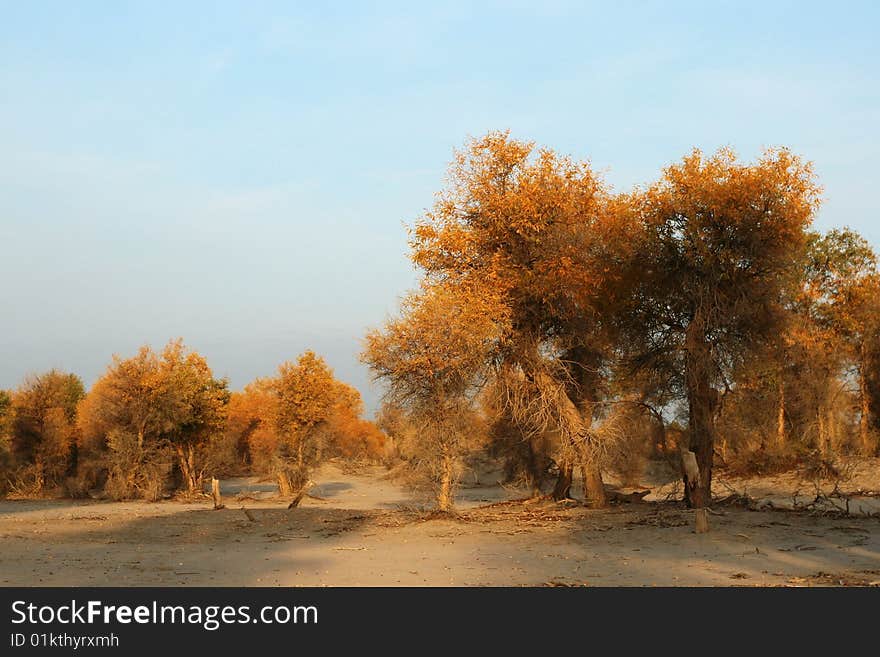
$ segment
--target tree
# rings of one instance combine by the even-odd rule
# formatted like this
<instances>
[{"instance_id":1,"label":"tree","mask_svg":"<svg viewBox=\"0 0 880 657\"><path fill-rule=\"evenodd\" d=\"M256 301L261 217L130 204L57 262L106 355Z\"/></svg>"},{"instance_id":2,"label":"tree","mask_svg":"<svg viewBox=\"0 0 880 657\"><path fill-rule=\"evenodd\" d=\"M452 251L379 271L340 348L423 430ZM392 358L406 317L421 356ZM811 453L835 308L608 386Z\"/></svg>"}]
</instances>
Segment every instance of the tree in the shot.
<instances>
[{"instance_id":1,"label":"tree","mask_svg":"<svg viewBox=\"0 0 880 657\"><path fill-rule=\"evenodd\" d=\"M240 459L251 464L256 470L268 473L269 463L277 445L273 424L275 413L276 398L273 391L273 381L268 378L258 378L244 387L243 391L231 393L228 409L226 432L232 436Z\"/></svg>"},{"instance_id":2,"label":"tree","mask_svg":"<svg viewBox=\"0 0 880 657\"><path fill-rule=\"evenodd\" d=\"M0 496L6 493L9 483L9 478L12 472L12 463L11 440L13 413L12 406L12 396L5 390L0 390Z\"/></svg>"},{"instance_id":3,"label":"tree","mask_svg":"<svg viewBox=\"0 0 880 657\"><path fill-rule=\"evenodd\" d=\"M641 226L640 243L633 260L631 306L625 322L633 365L662 372L672 388L688 402L689 446L700 472L698 482L684 475L689 502L700 509L710 503L716 417L733 368L757 345L771 337L779 325L784 289L796 283L795 271L806 240L805 232L818 205L818 191L810 165L784 149L767 151L755 164L740 164L730 149L722 149L709 158L696 149L679 163L666 168L660 181L626 199Z\"/></svg>"},{"instance_id":4,"label":"tree","mask_svg":"<svg viewBox=\"0 0 880 657\"><path fill-rule=\"evenodd\" d=\"M805 346L791 326L780 331L778 340L772 340L762 347L750 351L730 374L730 387L718 412L717 427L720 443L718 451L724 463L746 472L753 471L767 473L788 468L800 451L800 438L803 434L801 423L807 395L800 382L799 368L806 364L800 361Z\"/></svg>"},{"instance_id":5,"label":"tree","mask_svg":"<svg viewBox=\"0 0 880 657\"><path fill-rule=\"evenodd\" d=\"M852 310L846 334L854 353L859 385L858 389L859 409L859 442L861 453L866 456L875 456L880 448L878 438L880 427L880 404L875 391L872 395L871 383L872 375L876 376L880 354L880 275L874 271L869 277L864 278L847 291L847 304Z\"/></svg>"},{"instance_id":6,"label":"tree","mask_svg":"<svg viewBox=\"0 0 880 657\"><path fill-rule=\"evenodd\" d=\"M75 470L77 457L76 427L77 405L85 394L82 382L77 376L53 369L45 374L28 377L11 397L12 420L11 441L12 454L16 464L26 469L28 482L37 493L46 486L58 484Z\"/></svg>"},{"instance_id":7,"label":"tree","mask_svg":"<svg viewBox=\"0 0 880 657\"><path fill-rule=\"evenodd\" d=\"M142 346L136 355L126 359L115 354L106 371L94 384L79 408L80 448L95 471L106 469L107 479L104 485L105 491L114 499L141 497L153 500L159 499L165 487L167 475L167 445L161 436L168 427L165 410L167 403L159 377L159 356L148 346ZM97 487L100 478L96 477L94 483Z\"/></svg>"},{"instance_id":8,"label":"tree","mask_svg":"<svg viewBox=\"0 0 880 657\"><path fill-rule=\"evenodd\" d=\"M135 436L137 448L142 449L148 440L157 440L167 427L167 401L164 397L165 391L159 378L159 356L147 345L140 348L135 356L126 359L114 354L111 364L90 390L80 409L80 426L83 443L98 450L107 447L107 439L112 431L126 431Z\"/></svg>"},{"instance_id":9,"label":"tree","mask_svg":"<svg viewBox=\"0 0 880 657\"><path fill-rule=\"evenodd\" d=\"M406 411L409 421L417 430L417 443L420 448L414 457L434 485L438 507L442 512L453 509L456 476L465 436L472 425L474 396L488 373L489 356L507 324L507 311L498 292L503 288L496 280L487 280L476 289L474 282L450 284L424 284L420 290L404 299L401 305L401 317L388 321L383 329L368 332L362 358L371 368L376 378L387 384L386 402Z\"/></svg>"},{"instance_id":10,"label":"tree","mask_svg":"<svg viewBox=\"0 0 880 657\"><path fill-rule=\"evenodd\" d=\"M169 343L162 352L159 364L160 395L165 403L164 407L166 426L164 436L174 448L187 490L191 493L199 489L203 476L196 459L197 450L205 445L212 436L220 432L224 426L229 395L227 381L215 379L206 359L198 353L187 350L180 339Z\"/></svg>"},{"instance_id":11,"label":"tree","mask_svg":"<svg viewBox=\"0 0 880 657\"><path fill-rule=\"evenodd\" d=\"M346 457L379 455L384 443L384 436L373 424L361 419L363 406L359 391L336 379L324 359L310 351L306 351L294 362L286 362L279 366L277 377L256 379L239 392L231 393L226 428L227 437L235 444L241 459L249 460L255 471L277 477L281 493L299 500L305 492L311 472L330 451Z\"/></svg>"},{"instance_id":12,"label":"tree","mask_svg":"<svg viewBox=\"0 0 880 657\"><path fill-rule=\"evenodd\" d=\"M372 422L363 418L364 407L360 393L353 387L341 382L336 382L335 399L326 424L326 451L347 459L364 459L374 461L381 460L385 455L385 434Z\"/></svg>"},{"instance_id":13,"label":"tree","mask_svg":"<svg viewBox=\"0 0 880 657\"><path fill-rule=\"evenodd\" d=\"M390 459L398 459L407 462L416 451L414 447L418 440L418 434L408 416L405 409L386 398L382 402L376 417L376 424L385 437L385 446L386 452Z\"/></svg>"},{"instance_id":14,"label":"tree","mask_svg":"<svg viewBox=\"0 0 880 657\"><path fill-rule=\"evenodd\" d=\"M339 389L338 384L326 362L312 351L306 351L294 363L286 362L279 366L278 376L273 382L273 390L276 397L276 404L274 421L279 441L278 445L280 461L278 475L281 492L285 495L293 495L299 500L308 483L309 474L322 457L318 431L327 421L332 413Z\"/></svg>"},{"instance_id":15,"label":"tree","mask_svg":"<svg viewBox=\"0 0 880 657\"><path fill-rule=\"evenodd\" d=\"M612 342L606 333L614 324L604 321L618 299L613 292L618 261L631 241L625 229L626 214L611 211L609 195L588 164L578 163L528 142L511 139L507 133L491 133L457 152L449 173L449 183L430 212L417 223L412 233L412 260L423 269L428 284L442 283L446 292L470 303L479 281L494 281L508 320L505 334L500 334L489 357L497 365L499 385L509 387L510 414L530 435L551 432L557 437L555 457L561 470L555 496L567 497L574 462L584 467L588 495L598 507L606 501L600 472L602 444L592 427L594 406L601 398L603 367Z\"/></svg>"},{"instance_id":16,"label":"tree","mask_svg":"<svg viewBox=\"0 0 880 657\"><path fill-rule=\"evenodd\" d=\"M871 365L871 347L877 336L880 323L880 276L877 269L877 257L869 243L857 233L849 229L835 229L823 235L813 234L810 239L804 295L811 317L821 329L833 334L848 360L852 363L858 383L859 431L859 449L865 455L872 455L876 449L870 428L872 413L868 382Z\"/></svg>"},{"instance_id":17,"label":"tree","mask_svg":"<svg viewBox=\"0 0 880 657\"><path fill-rule=\"evenodd\" d=\"M125 359L115 356L104 375L96 382L82 406L80 424L83 442L95 450L107 449L123 458L124 463L116 462L116 476L124 480L120 487L122 491L142 490L154 483L142 472L149 461L154 462L166 448L173 449L186 489L191 492L198 489L203 474L197 461L198 448L223 427L228 396L226 381L215 379L204 357L187 349L179 339L168 343L159 355L146 345L133 358Z\"/></svg>"},{"instance_id":18,"label":"tree","mask_svg":"<svg viewBox=\"0 0 880 657\"><path fill-rule=\"evenodd\" d=\"M870 428L873 432L876 440L876 436L880 435L880 321L878 321L873 330L873 337L868 341L867 354L867 374L865 382L870 413Z\"/></svg>"}]
</instances>

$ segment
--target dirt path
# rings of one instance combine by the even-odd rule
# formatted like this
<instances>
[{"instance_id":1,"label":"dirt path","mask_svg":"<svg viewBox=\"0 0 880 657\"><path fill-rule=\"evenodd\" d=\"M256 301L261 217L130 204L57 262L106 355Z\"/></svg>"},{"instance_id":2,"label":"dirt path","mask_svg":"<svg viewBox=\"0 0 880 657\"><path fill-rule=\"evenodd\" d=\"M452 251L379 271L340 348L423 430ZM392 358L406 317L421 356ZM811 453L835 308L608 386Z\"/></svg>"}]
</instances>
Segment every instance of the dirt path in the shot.
<instances>
[{"instance_id":1,"label":"dirt path","mask_svg":"<svg viewBox=\"0 0 880 657\"><path fill-rule=\"evenodd\" d=\"M223 482L229 508L214 512L208 504L45 501L0 502L0 585L352 585L698 585L867 584L880 582L880 520L873 518L838 518L788 512L724 509L712 517L713 531L706 535L693 534L689 513L672 505L626 504L600 511L542 503L503 502L517 494L495 485L472 486L461 491L460 519L439 518L417 509L411 496L375 471L352 476L332 467L324 470L313 493L323 499L306 499L302 507L292 511L253 479ZM245 504L256 521L250 521L239 507ZM235 501L234 492L257 498Z\"/></svg>"}]
</instances>

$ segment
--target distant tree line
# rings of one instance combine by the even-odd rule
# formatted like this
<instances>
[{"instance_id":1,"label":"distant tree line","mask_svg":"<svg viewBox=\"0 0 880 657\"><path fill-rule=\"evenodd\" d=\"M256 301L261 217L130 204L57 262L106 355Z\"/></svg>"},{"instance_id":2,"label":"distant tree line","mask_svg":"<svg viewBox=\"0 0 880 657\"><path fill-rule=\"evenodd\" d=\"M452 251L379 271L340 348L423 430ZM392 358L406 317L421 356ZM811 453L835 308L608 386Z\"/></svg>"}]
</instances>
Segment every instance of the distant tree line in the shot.
<instances>
[{"instance_id":1,"label":"distant tree line","mask_svg":"<svg viewBox=\"0 0 880 657\"><path fill-rule=\"evenodd\" d=\"M752 472L777 470L844 454L877 455L880 432L880 284L876 255L867 241L848 228L821 233L810 230L821 196L811 165L785 149L768 150L755 163L741 163L728 148L708 156L696 150L663 170L658 181L626 193L614 193L589 166L501 133L489 133L457 153L436 204L410 229L411 259L423 274L419 288L403 301L399 316L367 335L363 359L389 390L379 423L432 484L440 509L450 509L463 458L473 446L474 423L481 424L492 452L507 459L508 476L521 476L539 492L546 477L554 477L553 497L568 498L576 472L581 476L587 500L597 507L607 503L603 474L623 469L632 455L670 454L681 467L686 501L697 509L710 503L713 469L718 465Z\"/></svg>"},{"instance_id":2,"label":"distant tree line","mask_svg":"<svg viewBox=\"0 0 880 657\"><path fill-rule=\"evenodd\" d=\"M145 345L131 358L116 357L88 393L77 376L55 370L27 378L15 391L0 391L0 490L24 495L59 494L76 497L95 495L119 499L144 498L154 500L179 490L192 494L201 490L204 478L253 473L276 479L283 494L295 496L306 487L312 469L325 458L334 456L370 461L384 458L385 437L375 424L363 418L363 405L358 391L336 379L324 360L309 350L295 361L281 364L275 377L256 380L240 392L230 392L227 380L215 378L205 358L176 339L158 353Z\"/></svg>"}]
</instances>

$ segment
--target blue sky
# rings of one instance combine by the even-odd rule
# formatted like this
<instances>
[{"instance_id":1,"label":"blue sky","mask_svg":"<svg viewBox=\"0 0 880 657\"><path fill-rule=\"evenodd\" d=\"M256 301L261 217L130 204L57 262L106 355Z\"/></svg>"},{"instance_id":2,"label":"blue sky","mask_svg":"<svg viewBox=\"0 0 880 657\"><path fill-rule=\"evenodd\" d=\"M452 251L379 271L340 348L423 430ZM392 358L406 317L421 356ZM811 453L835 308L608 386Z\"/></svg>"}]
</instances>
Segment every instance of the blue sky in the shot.
<instances>
[{"instance_id":1,"label":"blue sky","mask_svg":"<svg viewBox=\"0 0 880 657\"><path fill-rule=\"evenodd\" d=\"M1 1L0 31L0 387L14 387L26 373L57 367L77 372L91 385L114 353L131 354L145 341L157 346L180 335L237 388L309 347L323 354L341 377L361 387L371 406L377 397L356 357L365 328L379 325L416 278L407 261L405 226L431 205L454 147L491 129L503 129L593 163L618 190L655 178L660 168L696 146L709 150L728 144L750 160L766 145L787 145L814 162L826 195L816 226L851 225L880 247L880 203L876 192L880 154L880 52L876 36L880 13L877 3L733 2L493 2L489 3L25 2Z\"/></svg>"}]
</instances>

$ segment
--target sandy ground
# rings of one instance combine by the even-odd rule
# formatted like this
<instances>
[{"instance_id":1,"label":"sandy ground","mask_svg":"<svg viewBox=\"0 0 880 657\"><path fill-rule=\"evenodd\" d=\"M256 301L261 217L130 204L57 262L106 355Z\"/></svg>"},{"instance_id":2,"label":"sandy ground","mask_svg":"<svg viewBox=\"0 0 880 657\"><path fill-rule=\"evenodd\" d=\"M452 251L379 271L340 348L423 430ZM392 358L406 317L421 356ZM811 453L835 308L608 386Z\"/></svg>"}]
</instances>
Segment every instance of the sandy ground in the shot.
<instances>
[{"instance_id":1,"label":"sandy ground","mask_svg":"<svg viewBox=\"0 0 880 657\"><path fill-rule=\"evenodd\" d=\"M746 585L880 585L880 517L763 508L716 507L710 534L694 535L692 514L675 503L627 503L596 511L572 504L516 501L525 493L499 486L492 480L469 484L459 493L459 517L442 517L421 510L412 496L386 478L381 467L350 475L331 465L318 474L318 484L300 508L288 511L271 486L247 478L222 482L228 508L214 511L208 502L116 503L89 501L2 501L0 507L0 585L174 585L199 586L550 585L705 586ZM783 506L796 483L773 479L723 482L722 486L767 496ZM658 488L651 497L662 498L665 490ZM250 521L240 507L245 506L255 520ZM802 501L814 498L807 490ZM863 499L870 506L877 498Z\"/></svg>"}]
</instances>

